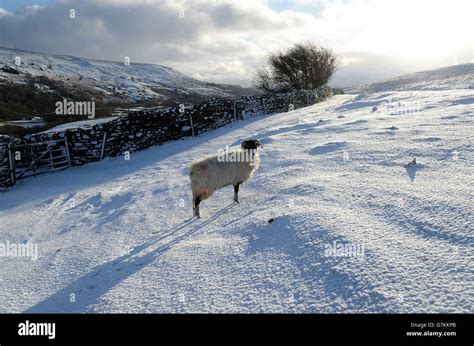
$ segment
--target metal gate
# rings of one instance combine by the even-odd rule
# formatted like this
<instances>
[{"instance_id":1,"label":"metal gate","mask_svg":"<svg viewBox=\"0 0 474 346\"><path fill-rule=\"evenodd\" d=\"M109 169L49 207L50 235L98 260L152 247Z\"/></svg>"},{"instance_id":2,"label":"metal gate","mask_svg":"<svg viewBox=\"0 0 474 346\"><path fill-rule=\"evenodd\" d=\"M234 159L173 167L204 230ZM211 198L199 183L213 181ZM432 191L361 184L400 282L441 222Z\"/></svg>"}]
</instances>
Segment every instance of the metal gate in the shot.
<instances>
[{"instance_id":1,"label":"metal gate","mask_svg":"<svg viewBox=\"0 0 474 346\"><path fill-rule=\"evenodd\" d=\"M9 147L9 163L12 183L15 184L17 180L41 174L64 169L71 166L70 156L69 153L67 139L62 139L45 142L31 143Z\"/></svg>"}]
</instances>

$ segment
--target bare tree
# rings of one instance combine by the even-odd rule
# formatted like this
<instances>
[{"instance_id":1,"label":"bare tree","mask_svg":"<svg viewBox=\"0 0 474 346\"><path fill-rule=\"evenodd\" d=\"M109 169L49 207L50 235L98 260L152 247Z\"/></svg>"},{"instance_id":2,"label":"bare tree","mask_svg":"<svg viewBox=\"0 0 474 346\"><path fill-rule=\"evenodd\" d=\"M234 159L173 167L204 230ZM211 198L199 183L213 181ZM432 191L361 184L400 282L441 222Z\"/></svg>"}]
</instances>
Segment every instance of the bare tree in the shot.
<instances>
[{"instance_id":1,"label":"bare tree","mask_svg":"<svg viewBox=\"0 0 474 346\"><path fill-rule=\"evenodd\" d=\"M281 92L293 90L310 89L316 89L328 83L336 69L336 57L331 49L319 46L310 42L297 43L286 51L282 51L269 54L267 58L268 66L262 68L258 70L255 78L255 86L269 92Z\"/></svg>"}]
</instances>

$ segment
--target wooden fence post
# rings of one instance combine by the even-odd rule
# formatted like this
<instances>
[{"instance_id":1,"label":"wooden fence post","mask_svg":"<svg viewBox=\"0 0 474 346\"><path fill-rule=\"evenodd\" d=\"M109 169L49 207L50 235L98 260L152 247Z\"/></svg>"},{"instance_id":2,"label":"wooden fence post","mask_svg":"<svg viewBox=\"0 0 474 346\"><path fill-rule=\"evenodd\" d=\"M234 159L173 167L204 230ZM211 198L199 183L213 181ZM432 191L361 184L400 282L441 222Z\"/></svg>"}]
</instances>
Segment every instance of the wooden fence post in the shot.
<instances>
[{"instance_id":1,"label":"wooden fence post","mask_svg":"<svg viewBox=\"0 0 474 346\"><path fill-rule=\"evenodd\" d=\"M101 148L100 160L102 160L104 157L106 141L107 133L108 132L104 131L103 140ZM69 152L68 150L68 154L69 156Z\"/></svg>"},{"instance_id":2,"label":"wooden fence post","mask_svg":"<svg viewBox=\"0 0 474 346\"><path fill-rule=\"evenodd\" d=\"M263 96L262 97L262 101L264 112L264 114L267 114L266 105L265 104L265 100Z\"/></svg>"},{"instance_id":3,"label":"wooden fence post","mask_svg":"<svg viewBox=\"0 0 474 346\"><path fill-rule=\"evenodd\" d=\"M192 114L191 112L189 115L191 127L192 132L192 136L195 137L194 127L193 123Z\"/></svg>"},{"instance_id":4,"label":"wooden fence post","mask_svg":"<svg viewBox=\"0 0 474 346\"><path fill-rule=\"evenodd\" d=\"M64 141L65 145L65 149L67 157L68 163L69 163L69 167L73 167L72 166L70 155L68 142L66 133L65 131Z\"/></svg>"},{"instance_id":5,"label":"wooden fence post","mask_svg":"<svg viewBox=\"0 0 474 346\"><path fill-rule=\"evenodd\" d=\"M12 184L13 186L16 182L16 174L15 159L12 152L12 148L10 144L8 147L9 159L9 165L11 178Z\"/></svg>"}]
</instances>

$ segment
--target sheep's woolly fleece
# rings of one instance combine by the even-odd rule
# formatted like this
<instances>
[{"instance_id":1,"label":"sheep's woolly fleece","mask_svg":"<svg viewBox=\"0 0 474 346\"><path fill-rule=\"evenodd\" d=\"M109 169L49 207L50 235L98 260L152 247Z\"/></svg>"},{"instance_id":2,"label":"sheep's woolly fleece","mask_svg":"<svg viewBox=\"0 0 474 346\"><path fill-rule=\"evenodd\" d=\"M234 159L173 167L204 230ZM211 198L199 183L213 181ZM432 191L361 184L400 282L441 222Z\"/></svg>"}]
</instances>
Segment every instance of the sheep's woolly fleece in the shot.
<instances>
[{"instance_id":1,"label":"sheep's woolly fleece","mask_svg":"<svg viewBox=\"0 0 474 346\"><path fill-rule=\"evenodd\" d=\"M191 164L190 169L190 178L193 197L201 196L202 199L207 199L218 189L229 185L233 186L247 181L251 178L254 172L258 169L260 162L258 150L254 152L247 150L243 150L239 148L234 148L230 150L226 149L210 155L204 158L194 160Z\"/></svg>"}]
</instances>

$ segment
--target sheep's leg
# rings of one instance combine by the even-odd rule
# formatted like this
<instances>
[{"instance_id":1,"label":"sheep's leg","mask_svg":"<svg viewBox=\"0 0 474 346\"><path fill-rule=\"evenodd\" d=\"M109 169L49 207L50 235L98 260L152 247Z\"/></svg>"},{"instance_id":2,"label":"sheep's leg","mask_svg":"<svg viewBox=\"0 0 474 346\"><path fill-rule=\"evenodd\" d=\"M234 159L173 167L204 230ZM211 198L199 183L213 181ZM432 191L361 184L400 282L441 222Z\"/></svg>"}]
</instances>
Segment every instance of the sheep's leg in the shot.
<instances>
[{"instance_id":1,"label":"sheep's leg","mask_svg":"<svg viewBox=\"0 0 474 346\"><path fill-rule=\"evenodd\" d=\"M199 196L198 196L194 199L193 212L195 217L200 218L200 212L199 205L201 201L201 197Z\"/></svg>"},{"instance_id":2,"label":"sheep's leg","mask_svg":"<svg viewBox=\"0 0 474 346\"><path fill-rule=\"evenodd\" d=\"M239 203L238 195L240 183L236 185L234 185L234 202Z\"/></svg>"}]
</instances>

